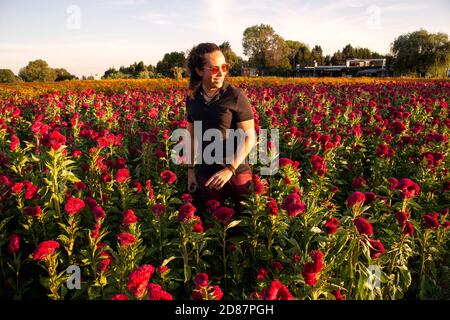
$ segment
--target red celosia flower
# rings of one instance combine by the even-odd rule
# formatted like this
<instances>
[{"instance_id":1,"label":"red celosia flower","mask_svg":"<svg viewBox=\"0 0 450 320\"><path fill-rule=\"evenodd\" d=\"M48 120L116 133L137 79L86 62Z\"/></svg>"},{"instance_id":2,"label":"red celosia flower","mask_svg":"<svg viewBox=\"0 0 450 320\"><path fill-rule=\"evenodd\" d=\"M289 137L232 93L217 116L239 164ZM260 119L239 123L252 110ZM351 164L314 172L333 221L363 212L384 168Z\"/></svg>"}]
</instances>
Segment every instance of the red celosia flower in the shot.
<instances>
[{"instance_id":1,"label":"red celosia flower","mask_svg":"<svg viewBox=\"0 0 450 320\"><path fill-rule=\"evenodd\" d=\"M164 205L160 204L155 204L152 209L153 213L158 217L163 213L166 211L166 207Z\"/></svg>"},{"instance_id":2,"label":"red celosia flower","mask_svg":"<svg viewBox=\"0 0 450 320\"><path fill-rule=\"evenodd\" d=\"M389 178L388 181L390 185L389 184L389 189L392 190L396 189L396 188L398 185L398 180L395 178Z\"/></svg>"},{"instance_id":3,"label":"red celosia flower","mask_svg":"<svg viewBox=\"0 0 450 320\"><path fill-rule=\"evenodd\" d=\"M284 199L282 205L282 209L286 210L287 211L289 216L295 216L305 211L305 207L304 203L300 200L300 196L296 193L291 193Z\"/></svg>"},{"instance_id":4,"label":"red celosia flower","mask_svg":"<svg viewBox=\"0 0 450 320\"><path fill-rule=\"evenodd\" d=\"M177 179L177 178L176 174L169 170L165 170L160 173L160 177L162 178L164 182L170 185L174 183Z\"/></svg>"},{"instance_id":5,"label":"red celosia flower","mask_svg":"<svg viewBox=\"0 0 450 320\"><path fill-rule=\"evenodd\" d=\"M192 201L192 195L188 194L183 194L181 197L182 202L185 203L191 203Z\"/></svg>"},{"instance_id":6,"label":"red celosia flower","mask_svg":"<svg viewBox=\"0 0 450 320\"><path fill-rule=\"evenodd\" d=\"M334 218L331 218L326 222L324 226L325 230L328 235L332 235L332 234L336 233L337 229L339 225L340 221L339 219L332 217Z\"/></svg>"},{"instance_id":7,"label":"red celosia flower","mask_svg":"<svg viewBox=\"0 0 450 320\"><path fill-rule=\"evenodd\" d=\"M359 176L357 176L352 182L352 187L356 189L360 188L366 184L366 180Z\"/></svg>"},{"instance_id":8,"label":"red celosia flower","mask_svg":"<svg viewBox=\"0 0 450 320\"><path fill-rule=\"evenodd\" d=\"M235 213L234 209L226 207L221 207L217 209L216 209L213 214L214 219L223 224L226 225L228 224L235 214Z\"/></svg>"},{"instance_id":9,"label":"red celosia flower","mask_svg":"<svg viewBox=\"0 0 450 320\"><path fill-rule=\"evenodd\" d=\"M20 236L17 234L11 234L9 238L8 248L8 252L11 254L17 254L18 250L19 252L20 244Z\"/></svg>"},{"instance_id":10,"label":"red celosia flower","mask_svg":"<svg viewBox=\"0 0 450 320\"><path fill-rule=\"evenodd\" d=\"M354 219L354 224L356 227L359 233L362 235L372 236L373 234L373 228L371 224L365 219L361 217L358 217Z\"/></svg>"},{"instance_id":11,"label":"red celosia flower","mask_svg":"<svg viewBox=\"0 0 450 320\"><path fill-rule=\"evenodd\" d=\"M138 220L138 219L133 210L129 209L123 212L122 221L122 226L128 226L128 225L136 223Z\"/></svg>"},{"instance_id":12,"label":"red celosia flower","mask_svg":"<svg viewBox=\"0 0 450 320\"><path fill-rule=\"evenodd\" d=\"M326 165L325 160L321 157L317 155L313 155L309 158L312 165L312 169L316 174L320 176L324 176L326 172Z\"/></svg>"},{"instance_id":13,"label":"red celosia flower","mask_svg":"<svg viewBox=\"0 0 450 320\"><path fill-rule=\"evenodd\" d=\"M282 168L286 166L294 164L292 160L288 158L283 157L279 159L279 167Z\"/></svg>"},{"instance_id":14,"label":"red celosia flower","mask_svg":"<svg viewBox=\"0 0 450 320\"><path fill-rule=\"evenodd\" d=\"M11 136L10 149L13 153L20 145L20 141L18 137L16 136L18 135L13 135L14 136Z\"/></svg>"},{"instance_id":15,"label":"red celosia flower","mask_svg":"<svg viewBox=\"0 0 450 320\"><path fill-rule=\"evenodd\" d=\"M396 218L398 223L400 226L404 226L406 222L409 218L407 213L402 211L398 211L396 214Z\"/></svg>"},{"instance_id":16,"label":"red celosia flower","mask_svg":"<svg viewBox=\"0 0 450 320\"><path fill-rule=\"evenodd\" d=\"M363 205L366 199L364 193L359 192L355 192L349 196L346 201L349 208L353 208L355 206Z\"/></svg>"},{"instance_id":17,"label":"red celosia flower","mask_svg":"<svg viewBox=\"0 0 450 320\"><path fill-rule=\"evenodd\" d=\"M403 233L407 236L413 236L414 234L414 227L412 223L408 221L405 224L404 228L403 229Z\"/></svg>"},{"instance_id":18,"label":"red celosia flower","mask_svg":"<svg viewBox=\"0 0 450 320\"><path fill-rule=\"evenodd\" d=\"M97 222L105 218L106 217L106 213L100 206L96 206L91 209L94 216L95 221L97 221Z\"/></svg>"},{"instance_id":19,"label":"red celosia flower","mask_svg":"<svg viewBox=\"0 0 450 320\"><path fill-rule=\"evenodd\" d=\"M36 217L34 218L39 218L41 216L42 212L41 208L38 204L38 206L32 207L25 207L23 210L24 214L27 216Z\"/></svg>"},{"instance_id":20,"label":"red celosia flower","mask_svg":"<svg viewBox=\"0 0 450 320\"><path fill-rule=\"evenodd\" d=\"M78 198L72 197L68 199L65 205L65 209L68 214L70 215L74 215L82 210L85 206L85 202Z\"/></svg>"},{"instance_id":21,"label":"red celosia flower","mask_svg":"<svg viewBox=\"0 0 450 320\"><path fill-rule=\"evenodd\" d=\"M128 247L133 244L135 243L136 239L134 236L127 232L121 232L117 237L122 247Z\"/></svg>"},{"instance_id":22,"label":"red celosia flower","mask_svg":"<svg viewBox=\"0 0 450 320\"><path fill-rule=\"evenodd\" d=\"M310 262L305 263L305 264L302 270L302 274L305 280L305 284L312 286L316 285L318 273L320 273L323 267L323 254L320 250L315 250L310 253L310 256L312 261Z\"/></svg>"},{"instance_id":23,"label":"red celosia flower","mask_svg":"<svg viewBox=\"0 0 450 320\"><path fill-rule=\"evenodd\" d=\"M340 290L334 290L333 289L332 294L335 296L336 300L343 300L343 298L341 294Z\"/></svg>"},{"instance_id":24,"label":"red celosia flower","mask_svg":"<svg viewBox=\"0 0 450 320\"><path fill-rule=\"evenodd\" d=\"M263 295L263 299L266 300L293 300L294 296L289 292L288 288L284 285L277 279L273 280L270 286L267 290L264 291Z\"/></svg>"},{"instance_id":25,"label":"red celosia flower","mask_svg":"<svg viewBox=\"0 0 450 320\"><path fill-rule=\"evenodd\" d=\"M270 197L268 199L268 211L269 215L278 216L279 210L278 205L275 199L274 199Z\"/></svg>"},{"instance_id":26,"label":"red celosia flower","mask_svg":"<svg viewBox=\"0 0 450 320\"><path fill-rule=\"evenodd\" d=\"M25 179L24 183L26 187L25 193L24 195L25 199L30 200L36 199L38 191L39 188L31 183L30 181L26 180Z\"/></svg>"},{"instance_id":27,"label":"red celosia flower","mask_svg":"<svg viewBox=\"0 0 450 320\"><path fill-rule=\"evenodd\" d=\"M377 195L375 193L371 192L364 192L365 200L364 205L368 205L371 204L375 199L376 201Z\"/></svg>"},{"instance_id":28,"label":"red celosia flower","mask_svg":"<svg viewBox=\"0 0 450 320\"><path fill-rule=\"evenodd\" d=\"M253 188L254 192L258 195L262 195L265 191L265 187L258 176L254 174L252 176Z\"/></svg>"},{"instance_id":29,"label":"red celosia flower","mask_svg":"<svg viewBox=\"0 0 450 320\"><path fill-rule=\"evenodd\" d=\"M133 296L139 299L145 295L147 287L151 277L155 270L155 269L152 265L146 264L148 265L143 265L130 273L128 282L127 287L129 291L133 294Z\"/></svg>"},{"instance_id":30,"label":"red celosia flower","mask_svg":"<svg viewBox=\"0 0 450 320\"><path fill-rule=\"evenodd\" d=\"M171 294L164 290L162 288L160 285L152 283L151 282L148 286L149 300L173 300L173 298Z\"/></svg>"},{"instance_id":31,"label":"red celosia flower","mask_svg":"<svg viewBox=\"0 0 450 320\"><path fill-rule=\"evenodd\" d=\"M208 286L209 279L207 274L205 273L200 273L195 276L193 281L197 288L198 287L204 287Z\"/></svg>"},{"instance_id":32,"label":"red celosia flower","mask_svg":"<svg viewBox=\"0 0 450 320\"><path fill-rule=\"evenodd\" d=\"M59 131L54 131L49 134L46 135L45 143L44 144L49 147L56 151L60 149L61 146L65 144L66 140L66 137L62 135Z\"/></svg>"},{"instance_id":33,"label":"red celosia flower","mask_svg":"<svg viewBox=\"0 0 450 320\"><path fill-rule=\"evenodd\" d=\"M376 259L380 257L385 251L384 245L379 240L371 239L369 240L370 246L370 255L372 259Z\"/></svg>"},{"instance_id":34,"label":"red celosia flower","mask_svg":"<svg viewBox=\"0 0 450 320\"><path fill-rule=\"evenodd\" d=\"M214 199L209 199L211 200L206 201L205 206L211 211L209 212L214 212L216 209L220 207L220 202Z\"/></svg>"},{"instance_id":35,"label":"red celosia flower","mask_svg":"<svg viewBox=\"0 0 450 320\"><path fill-rule=\"evenodd\" d=\"M24 185L24 183L20 182L16 182L18 183L13 183L15 184L11 187L12 193L13 193L17 195L22 194Z\"/></svg>"},{"instance_id":36,"label":"red celosia flower","mask_svg":"<svg viewBox=\"0 0 450 320\"><path fill-rule=\"evenodd\" d=\"M124 294L115 294L112 298L112 300L129 300L128 296Z\"/></svg>"},{"instance_id":37,"label":"red celosia flower","mask_svg":"<svg viewBox=\"0 0 450 320\"><path fill-rule=\"evenodd\" d=\"M130 174L129 170L125 168L120 168L122 169L118 169L116 175L116 180L119 184L120 183L127 181L129 178L130 180Z\"/></svg>"},{"instance_id":38,"label":"red celosia flower","mask_svg":"<svg viewBox=\"0 0 450 320\"><path fill-rule=\"evenodd\" d=\"M33 254L33 259L36 261L40 261L45 260L48 256L52 255L55 251L60 246L58 242L53 240L49 240L47 241L41 242L35 250Z\"/></svg>"},{"instance_id":39,"label":"red celosia flower","mask_svg":"<svg viewBox=\"0 0 450 320\"><path fill-rule=\"evenodd\" d=\"M213 300L221 300L223 296L223 293L220 287L216 285L213 285L208 291L208 293Z\"/></svg>"},{"instance_id":40,"label":"red celosia flower","mask_svg":"<svg viewBox=\"0 0 450 320\"><path fill-rule=\"evenodd\" d=\"M199 216L195 216L194 215L193 220L196 220L197 222L193 227L192 232L199 233L203 233L204 231L203 225L200 217Z\"/></svg>"},{"instance_id":41,"label":"red celosia flower","mask_svg":"<svg viewBox=\"0 0 450 320\"><path fill-rule=\"evenodd\" d=\"M435 212L433 213L428 213L423 216L423 223L425 228L430 229L437 229L439 226L440 225L438 221L439 214Z\"/></svg>"},{"instance_id":42,"label":"red celosia flower","mask_svg":"<svg viewBox=\"0 0 450 320\"><path fill-rule=\"evenodd\" d=\"M392 158L395 153L394 149L393 149L389 146L383 143L384 144L380 144L375 150L379 158Z\"/></svg>"},{"instance_id":43,"label":"red celosia flower","mask_svg":"<svg viewBox=\"0 0 450 320\"><path fill-rule=\"evenodd\" d=\"M264 281L269 272L267 272L269 271L263 268L260 268L257 273L257 280L260 281Z\"/></svg>"},{"instance_id":44,"label":"red celosia flower","mask_svg":"<svg viewBox=\"0 0 450 320\"><path fill-rule=\"evenodd\" d=\"M403 198L408 199L418 196L420 190L420 186L418 184L411 180L407 178L404 178L400 180L400 181L397 188L400 190Z\"/></svg>"},{"instance_id":45,"label":"red celosia flower","mask_svg":"<svg viewBox=\"0 0 450 320\"><path fill-rule=\"evenodd\" d=\"M196 209L191 203L187 203L180 207L179 211L178 220L182 222L185 222L192 219L196 210Z\"/></svg>"}]
</instances>

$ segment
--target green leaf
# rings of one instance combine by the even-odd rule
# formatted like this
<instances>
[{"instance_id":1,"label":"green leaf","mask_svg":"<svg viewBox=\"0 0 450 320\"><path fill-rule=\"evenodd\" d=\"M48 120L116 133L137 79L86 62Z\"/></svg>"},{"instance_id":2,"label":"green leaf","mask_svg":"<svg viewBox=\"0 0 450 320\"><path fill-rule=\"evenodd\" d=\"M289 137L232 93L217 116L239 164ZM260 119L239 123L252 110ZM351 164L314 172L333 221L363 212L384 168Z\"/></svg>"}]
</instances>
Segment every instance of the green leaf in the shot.
<instances>
[{"instance_id":1,"label":"green leaf","mask_svg":"<svg viewBox=\"0 0 450 320\"><path fill-rule=\"evenodd\" d=\"M235 220L231 222L231 224L230 222L226 228L227 229L233 228L234 227L240 224L241 220Z\"/></svg>"}]
</instances>

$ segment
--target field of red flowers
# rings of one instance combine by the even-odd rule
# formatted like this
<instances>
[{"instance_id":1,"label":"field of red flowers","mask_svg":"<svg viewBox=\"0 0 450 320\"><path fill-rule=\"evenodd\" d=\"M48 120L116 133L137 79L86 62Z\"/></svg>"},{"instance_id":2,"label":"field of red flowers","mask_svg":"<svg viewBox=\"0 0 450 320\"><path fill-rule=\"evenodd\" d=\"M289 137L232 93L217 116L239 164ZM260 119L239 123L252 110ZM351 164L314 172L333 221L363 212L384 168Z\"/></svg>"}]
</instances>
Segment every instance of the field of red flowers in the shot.
<instances>
[{"instance_id":1,"label":"field of red flowers","mask_svg":"<svg viewBox=\"0 0 450 320\"><path fill-rule=\"evenodd\" d=\"M245 203L246 211L238 214L229 203L208 202L204 207L186 189L186 168L172 163L170 155L174 143L169 138L173 130L185 127L185 89L174 87L151 89L58 91L32 96L7 93L0 100L0 299L278 299L421 299L450 297L449 240L450 177L449 173L450 81L336 82L328 83L239 84L246 92L255 110L257 128L279 129L279 170L274 176L259 176L258 164L254 165L252 191Z\"/></svg>"}]
</instances>

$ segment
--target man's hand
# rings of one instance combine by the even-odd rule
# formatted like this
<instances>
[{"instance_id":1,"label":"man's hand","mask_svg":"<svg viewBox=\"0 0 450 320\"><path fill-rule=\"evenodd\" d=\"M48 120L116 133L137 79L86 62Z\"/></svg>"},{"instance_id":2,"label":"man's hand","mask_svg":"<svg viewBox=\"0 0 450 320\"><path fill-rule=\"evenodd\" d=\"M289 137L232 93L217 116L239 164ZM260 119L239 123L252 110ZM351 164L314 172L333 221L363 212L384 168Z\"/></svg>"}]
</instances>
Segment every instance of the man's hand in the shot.
<instances>
[{"instance_id":1,"label":"man's hand","mask_svg":"<svg viewBox=\"0 0 450 320\"><path fill-rule=\"evenodd\" d=\"M205 187L209 187L213 189L219 190L229 181L233 174L231 170L227 168L225 168L212 175L205 184Z\"/></svg>"}]
</instances>

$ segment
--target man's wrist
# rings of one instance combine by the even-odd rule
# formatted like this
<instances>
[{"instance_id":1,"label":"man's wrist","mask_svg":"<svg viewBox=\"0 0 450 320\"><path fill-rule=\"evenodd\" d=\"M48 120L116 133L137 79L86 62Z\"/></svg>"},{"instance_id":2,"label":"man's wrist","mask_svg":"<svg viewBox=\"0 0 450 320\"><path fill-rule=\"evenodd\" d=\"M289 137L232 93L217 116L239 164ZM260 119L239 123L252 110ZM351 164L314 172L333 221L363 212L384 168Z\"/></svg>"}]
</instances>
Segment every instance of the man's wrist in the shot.
<instances>
[{"instance_id":1,"label":"man's wrist","mask_svg":"<svg viewBox=\"0 0 450 320\"><path fill-rule=\"evenodd\" d=\"M234 176L236 174L236 170L232 164L229 164L224 167L231 171Z\"/></svg>"}]
</instances>

